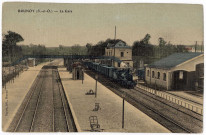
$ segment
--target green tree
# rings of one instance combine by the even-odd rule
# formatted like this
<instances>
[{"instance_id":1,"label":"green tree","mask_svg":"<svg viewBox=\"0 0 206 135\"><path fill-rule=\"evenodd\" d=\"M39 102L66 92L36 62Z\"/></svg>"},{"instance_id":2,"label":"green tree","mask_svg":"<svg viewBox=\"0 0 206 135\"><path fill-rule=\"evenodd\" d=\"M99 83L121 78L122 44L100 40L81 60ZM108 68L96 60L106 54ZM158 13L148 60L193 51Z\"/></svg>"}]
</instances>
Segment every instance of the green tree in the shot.
<instances>
[{"instance_id":1,"label":"green tree","mask_svg":"<svg viewBox=\"0 0 206 135\"><path fill-rule=\"evenodd\" d=\"M160 58L167 56L166 55L165 51L166 49L166 43L168 43L164 40L165 39L161 37L158 39L159 43L159 47L158 50L159 48L158 54Z\"/></svg>"},{"instance_id":2,"label":"green tree","mask_svg":"<svg viewBox=\"0 0 206 135\"><path fill-rule=\"evenodd\" d=\"M159 47L161 48L165 46L167 42L163 39L165 38L160 37L159 40Z\"/></svg>"},{"instance_id":3,"label":"green tree","mask_svg":"<svg viewBox=\"0 0 206 135\"><path fill-rule=\"evenodd\" d=\"M15 32L9 31L8 30L7 34L4 34L3 37L2 45L3 57L7 56L10 57L10 62L12 62L14 57L22 55L21 54L21 48L18 46L17 45L18 42L24 41L23 37L19 34Z\"/></svg>"},{"instance_id":4,"label":"green tree","mask_svg":"<svg viewBox=\"0 0 206 135\"><path fill-rule=\"evenodd\" d=\"M151 35L150 34L146 34L144 38L139 42L144 45L148 45L149 43L149 39L150 41Z\"/></svg>"},{"instance_id":5,"label":"green tree","mask_svg":"<svg viewBox=\"0 0 206 135\"><path fill-rule=\"evenodd\" d=\"M176 52L188 52L188 51L185 47L184 45L177 45L176 48Z\"/></svg>"},{"instance_id":6,"label":"green tree","mask_svg":"<svg viewBox=\"0 0 206 135\"><path fill-rule=\"evenodd\" d=\"M86 44L87 52L88 55L91 54L92 48L92 44L90 43L88 43Z\"/></svg>"},{"instance_id":7,"label":"green tree","mask_svg":"<svg viewBox=\"0 0 206 135\"><path fill-rule=\"evenodd\" d=\"M146 34L144 38L140 41L135 41L133 44L132 48L133 56L153 56L154 52L153 51L154 46L149 43L150 38L151 38L150 34Z\"/></svg>"},{"instance_id":8,"label":"green tree","mask_svg":"<svg viewBox=\"0 0 206 135\"><path fill-rule=\"evenodd\" d=\"M80 44L76 44L72 46L71 45L71 49L70 53L73 55L82 55L83 51L82 53L82 46L78 45ZM85 49L86 49L86 48L85 47Z\"/></svg>"}]
</instances>

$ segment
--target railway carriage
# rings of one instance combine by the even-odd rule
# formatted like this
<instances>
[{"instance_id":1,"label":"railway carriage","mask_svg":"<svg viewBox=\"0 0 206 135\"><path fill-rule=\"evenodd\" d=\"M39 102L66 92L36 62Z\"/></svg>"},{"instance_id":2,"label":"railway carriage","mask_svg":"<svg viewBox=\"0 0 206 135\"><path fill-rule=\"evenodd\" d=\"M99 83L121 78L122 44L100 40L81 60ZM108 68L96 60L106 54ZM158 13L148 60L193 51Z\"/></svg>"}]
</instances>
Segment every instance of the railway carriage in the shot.
<instances>
[{"instance_id":1,"label":"railway carriage","mask_svg":"<svg viewBox=\"0 0 206 135\"><path fill-rule=\"evenodd\" d=\"M109 72L108 75L111 79L113 77L113 73L115 69L114 67L108 67Z\"/></svg>"},{"instance_id":2,"label":"railway carriage","mask_svg":"<svg viewBox=\"0 0 206 135\"><path fill-rule=\"evenodd\" d=\"M145 80L145 69L139 69L136 71L136 75L138 76L138 79L143 80Z\"/></svg>"},{"instance_id":3,"label":"railway carriage","mask_svg":"<svg viewBox=\"0 0 206 135\"><path fill-rule=\"evenodd\" d=\"M99 73L103 74L104 76L104 69L103 65L99 65L99 69L100 67Z\"/></svg>"},{"instance_id":4,"label":"railway carriage","mask_svg":"<svg viewBox=\"0 0 206 135\"><path fill-rule=\"evenodd\" d=\"M108 77L108 72L107 74L108 70L107 68L109 67L105 65L102 65L102 74Z\"/></svg>"},{"instance_id":5,"label":"railway carriage","mask_svg":"<svg viewBox=\"0 0 206 135\"><path fill-rule=\"evenodd\" d=\"M132 74L131 74L129 69L118 69L114 67L110 67L106 65L98 64L100 63L90 62L84 62L84 65L90 69L91 69L107 77L111 78L114 82L118 83L122 86L128 88L135 88L133 87L137 84L136 83L133 79L133 78Z\"/></svg>"},{"instance_id":6,"label":"railway carriage","mask_svg":"<svg viewBox=\"0 0 206 135\"><path fill-rule=\"evenodd\" d=\"M106 76L109 77L109 71L110 67L106 66Z\"/></svg>"},{"instance_id":7,"label":"railway carriage","mask_svg":"<svg viewBox=\"0 0 206 135\"><path fill-rule=\"evenodd\" d=\"M92 69L96 71L98 71L98 65L100 64L96 63L93 63L92 67L94 67Z\"/></svg>"}]
</instances>

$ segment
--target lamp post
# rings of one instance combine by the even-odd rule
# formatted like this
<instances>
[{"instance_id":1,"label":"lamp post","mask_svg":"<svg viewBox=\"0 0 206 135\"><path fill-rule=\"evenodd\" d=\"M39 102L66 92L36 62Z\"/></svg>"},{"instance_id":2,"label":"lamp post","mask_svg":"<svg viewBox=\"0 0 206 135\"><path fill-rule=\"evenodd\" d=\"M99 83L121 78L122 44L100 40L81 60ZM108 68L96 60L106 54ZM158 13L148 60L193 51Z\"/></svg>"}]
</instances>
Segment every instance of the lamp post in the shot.
<instances>
[{"instance_id":1,"label":"lamp post","mask_svg":"<svg viewBox=\"0 0 206 135\"><path fill-rule=\"evenodd\" d=\"M84 69L82 67L82 83L83 85L84 75Z\"/></svg>"},{"instance_id":2,"label":"lamp post","mask_svg":"<svg viewBox=\"0 0 206 135\"><path fill-rule=\"evenodd\" d=\"M124 128L124 103L125 93L123 91L122 96L123 101L122 112L122 128Z\"/></svg>"},{"instance_id":3,"label":"lamp post","mask_svg":"<svg viewBox=\"0 0 206 135\"><path fill-rule=\"evenodd\" d=\"M95 92L95 99L97 96L97 84L98 74L96 74L95 77L96 81Z\"/></svg>"},{"instance_id":4,"label":"lamp post","mask_svg":"<svg viewBox=\"0 0 206 135\"><path fill-rule=\"evenodd\" d=\"M156 76L155 78L155 96L156 94L157 87L156 84Z\"/></svg>"}]
</instances>

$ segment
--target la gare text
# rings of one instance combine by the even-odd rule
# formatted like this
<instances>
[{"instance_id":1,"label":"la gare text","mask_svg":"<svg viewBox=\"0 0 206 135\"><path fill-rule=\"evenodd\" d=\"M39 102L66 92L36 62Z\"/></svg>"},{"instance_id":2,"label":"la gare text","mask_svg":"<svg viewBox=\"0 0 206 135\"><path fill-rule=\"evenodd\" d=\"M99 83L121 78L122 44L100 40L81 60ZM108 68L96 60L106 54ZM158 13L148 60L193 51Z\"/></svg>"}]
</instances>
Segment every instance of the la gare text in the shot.
<instances>
[{"instance_id":1,"label":"la gare text","mask_svg":"<svg viewBox=\"0 0 206 135\"><path fill-rule=\"evenodd\" d=\"M18 13L72 13L72 10L68 9L63 10L59 10L45 9L18 9Z\"/></svg>"}]
</instances>

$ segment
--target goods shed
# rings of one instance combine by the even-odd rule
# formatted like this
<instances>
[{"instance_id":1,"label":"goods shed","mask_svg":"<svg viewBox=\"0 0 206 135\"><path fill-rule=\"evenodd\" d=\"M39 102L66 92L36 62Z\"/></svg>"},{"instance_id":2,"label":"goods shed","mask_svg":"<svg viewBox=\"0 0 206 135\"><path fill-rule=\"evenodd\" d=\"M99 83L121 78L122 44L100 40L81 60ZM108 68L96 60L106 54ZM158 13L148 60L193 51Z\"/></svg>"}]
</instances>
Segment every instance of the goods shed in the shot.
<instances>
[{"instance_id":1,"label":"goods shed","mask_svg":"<svg viewBox=\"0 0 206 135\"><path fill-rule=\"evenodd\" d=\"M147 66L146 65L145 75L145 79L146 83L155 87L164 89L169 90L195 90L195 85L199 82L197 77L196 76L196 66L199 64L204 63L204 54L202 53L195 53L189 52L191 53L176 53L169 56L153 63Z\"/></svg>"}]
</instances>

